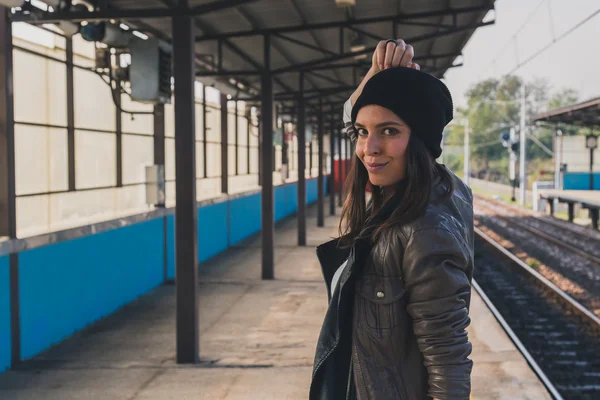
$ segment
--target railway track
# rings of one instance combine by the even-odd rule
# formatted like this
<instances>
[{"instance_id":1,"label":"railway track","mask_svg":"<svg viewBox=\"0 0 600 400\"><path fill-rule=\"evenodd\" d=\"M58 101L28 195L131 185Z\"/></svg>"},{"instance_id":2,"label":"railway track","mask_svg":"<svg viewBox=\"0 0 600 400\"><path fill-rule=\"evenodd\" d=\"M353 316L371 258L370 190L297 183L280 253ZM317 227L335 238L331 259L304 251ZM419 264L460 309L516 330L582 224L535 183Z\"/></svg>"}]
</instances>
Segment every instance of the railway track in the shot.
<instances>
[{"instance_id":1,"label":"railway track","mask_svg":"<svg viewBox=\"0 0 600 400\"><path fill-rule=\"evenodd\" d=\"M585 228L570 226L566 223L547 218L539 218L530 213L525 212L509 205L479 196L477 196L476 201L477 205L484 208L493 210L499 218L509 221L513 224L531 233L564 249L592 261L600 266L600 234Z\"/></svg>"},{"instance_id":2,"label":"railway track","mask_svg":"<svg viewBox=\"0 0 600 400\"><path fill-rule=\"evenodd\" d=\"M549 226L540 226L543 222L535 221L536 217L531 214L516 210L506 210L511 207L504 204L497 204L490 200L478 197L475 202L476 218L476 225L495 240L499 241L508 249L562 289L577 301L600 317L600 258L595 255L600 249L600 239L596 240L594 236L596 232L591 231L587 237L584 227L582 233L576 232L586 237L578 236L573 232L559 229L559 225L555 227L553 232ZM537 224L537 228L533 228L532 224Z\"/></svg>"},{"instance_id":3,"label":"railway track","mask_svg":"<svg viewBox=\"0 0 600 400\"><path fill-rule=\"evenodd\" d=\"M600 319L552 283L489 237L482 231L476 228L474 286L479 291L518 348L522 351L528 362L555 399L580 399L585 400L600 399Z\"/></svg>"}]
</instances>

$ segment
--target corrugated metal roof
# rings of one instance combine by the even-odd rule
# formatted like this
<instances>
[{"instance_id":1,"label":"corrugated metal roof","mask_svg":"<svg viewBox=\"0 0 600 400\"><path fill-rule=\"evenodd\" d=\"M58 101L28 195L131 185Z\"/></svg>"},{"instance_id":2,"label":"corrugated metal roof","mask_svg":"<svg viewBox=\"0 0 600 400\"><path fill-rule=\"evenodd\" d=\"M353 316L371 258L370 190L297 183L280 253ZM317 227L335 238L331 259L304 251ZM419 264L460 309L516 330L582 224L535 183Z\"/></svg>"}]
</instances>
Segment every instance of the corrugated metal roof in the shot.
<instances>
[{"instance_id":1,"label":"corrugated metal roof","mask_svg":"<svg viewBox=\"0 0 600 400\"><path fill-rule=\"evenodd\" d=\"M537 122L560 123L587 127L596 126L600 126L600 98L596 98L587 101L559 108L534 116L532 120Z\"/></svg>"},{"instance_id":2,"label":"corrugated metal roof","mask_svg":"<svg viewBox=\"0 0 600 400\"><path fill-rule=\"evenodd\" d=\"M195 17L197 32L196 50L200 61L199 71L217 69L218 38L222 38L223 69L230 71L260 71L263 67L263 33L271 33L271 70L276 70L275 93L283 93L298 90L299 73L295 65L320 67L318 72L305 73L305 90L313 90L325 88L354 86L357 72L350 68L332 70L328 65L355 65L368 68L372 52L358 59L355 55L341 58L340 52L350 53L350 43L359 34L367 49L375 47L378 41L396 36L404 39L415 48L416 60L425 70L441 78L453 63L470 37L494 4L494 0L356 0L356 6L349 8L338 8L334 0L259 0ZM142 20L125 20L138 29L170 41L172 30L170 18L154 18ZM111 0L111 8L120 10L169 8L175 5L176 0ZM246 75L234 78L258 90L260 77L256 75ZM215 3L215 0L189 0L190 7ZM209 84L218 78L200 76L199 80ZM343 36L343 49L339 48L341 32ZM368 24L364 19L376 19ZM308 47L297 43L304 42Z\"/></svg>"}]
</instances>

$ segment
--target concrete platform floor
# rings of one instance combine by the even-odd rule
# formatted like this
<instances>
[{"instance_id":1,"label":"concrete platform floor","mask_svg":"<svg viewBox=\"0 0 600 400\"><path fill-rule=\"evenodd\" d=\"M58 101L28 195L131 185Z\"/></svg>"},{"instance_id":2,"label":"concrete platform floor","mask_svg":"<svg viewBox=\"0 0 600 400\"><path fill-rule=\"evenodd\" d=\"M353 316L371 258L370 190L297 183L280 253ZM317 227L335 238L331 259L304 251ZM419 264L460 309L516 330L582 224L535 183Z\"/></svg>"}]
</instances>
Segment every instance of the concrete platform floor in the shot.
<instances>
[{"instance_id":1,"label":"concrete platform floor","mask_svg":"<svg viewBox=\"0 0 600 400\"><path fill-rule=\"evenodd\" d=\"M325 228L316 228L316 210L313 206L308 213L308 247L296 247L297 235L295 219L286 220L276 228L276 280L260 281L260 239L256 238L201 265L199 291L201 364L184 367L175 363L175 287L171 285L162 286L132 303L111 316L67 340L19 368L0 375L0 400L137 400L258 399L263 400L306 399L311 376L315 345L327 304L326 294L314 248L336 234L338 217L327 217ZM474 346L473 399L550 399L544 389L481 300L474 291L471 313L473 322L468 333Z\"/></svg>"}]
</instances>

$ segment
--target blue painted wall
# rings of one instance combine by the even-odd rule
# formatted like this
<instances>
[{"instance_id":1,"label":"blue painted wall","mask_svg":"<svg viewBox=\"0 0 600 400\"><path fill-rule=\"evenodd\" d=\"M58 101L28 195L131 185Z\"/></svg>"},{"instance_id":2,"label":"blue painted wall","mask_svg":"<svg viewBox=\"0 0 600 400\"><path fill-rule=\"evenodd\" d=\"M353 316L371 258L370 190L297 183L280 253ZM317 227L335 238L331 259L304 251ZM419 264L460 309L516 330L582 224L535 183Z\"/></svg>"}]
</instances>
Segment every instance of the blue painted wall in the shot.
<instances>
[{"instance_id":1,"label":"blue painted wall","mask_svg":"<svg viewBox=\"0 0 600 400\"><path fill-rule=\"evenodd\" d=\"M164 246L163 217L153 220L27 251L19 254L19 276L22 358L27 359L43 351L79 330L116 310L161 284L163 280ZM261 230L261 193L198 208L198 240L199 260L204 261ZM10 304L9 257L0 257L0 372L10 367ZM275 218L277 222L297 211L297 184L275 187ZM175 219L173 214L167 217L166 242L167 277L172 280L175 275ZM317 200L317 180L307 180L307 204Z\"/></svg>"},{"instance_id":2,"label":"blue painted wall","mask_svg":"<svg viewBox=\"0 0 600 400\"><path fill-rule=\"evenodd\" d=\"M10 267L9 256L0 257L0 372L5 370L11 365L11 328L10 305Z\"/></svg>"},{"instance_id":3,"label":"blue painted wall","mask_svg":"<svg viewBox=\"0 0 600 400\"><path fill-rule=\"evenodd\" d=\"M248 237L260 231L261 227L261 218L262 214L261 205L262 197L260 193L231 200L229 206L230 217L229 218L229 241L230 245L236 244Z\"/></svg>"},{"instance_id":4,"label":"blue painted wall","mask_svg":"<svg viewBox=\"0 0 600 400\"><path fill-rule=\"evenodd\" d=\"M312 179L314 180L307 181L306 184L306 198L307 204L310 204L317 201L318 193L318 183L317 179ZM326 192L326 183L325 186L324 184Z\"/></svg>"},{"instance_id":5,"label":"blue painted wall","mask_svg":"<svg viewBox=\"0 0 600 400\"><path fill-rule=\"evenodd\" d=\"M19 256L21 329L22 359L28 359L89 324L109 314L162 283L163 279L163 222L160 218L142 223L24 252Z\"/></svg>"},{"instance_id":6,"label":"blue painted wall","mask_svg":"<svg viewBox=\"0 0 600 400\"><path fill-rule=\"evenodd\" d=\"M197 236L199 261L202 262L225 250L229 247L228 242L228 202L223 202L199 208L197 213L198 223L198 232Z\"/></svg>"},{"instance_id":7,"label":"blue painted wall","mask_svg":"<svg viewBox=\"0 0 600 400\"><path fill-rule=\"evenodd\" d=\"M568 172L563 174L563 184L564 190L590 190L590 174L583 172L578 173L574 172ZM600 190L600 173L594 172L594 185L593 190Z\"/></svg>"},{"instance_id":8,"label":"blue painted wall","mask_svg":"<svg viewBox=\"0 0 600 400\"><path fill-rule=\"evenodd\" d=\"M274 213L275 221L279 221L297 211L297 201L298 191L297 184L289 184L282 186L276 187L274 191Z\"/></svg>"},{"instance_id":9,"label":"blue painted wall","mask_svg":"<svg viewBox=\"0 0 600 400\"><path fill-rule=\"evenodd\" d=\"M175 216L172 214L167 216L167 279L172 280L175 276Z\"/></svg>"}]
</instances>

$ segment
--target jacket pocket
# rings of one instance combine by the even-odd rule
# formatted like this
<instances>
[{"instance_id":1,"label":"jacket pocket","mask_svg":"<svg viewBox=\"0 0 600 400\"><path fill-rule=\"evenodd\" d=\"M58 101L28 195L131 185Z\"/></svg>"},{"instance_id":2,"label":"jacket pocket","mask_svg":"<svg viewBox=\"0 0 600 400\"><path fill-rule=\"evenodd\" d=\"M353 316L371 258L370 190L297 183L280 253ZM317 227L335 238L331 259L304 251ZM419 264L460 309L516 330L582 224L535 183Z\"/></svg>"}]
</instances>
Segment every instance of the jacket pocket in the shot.
<instances>
[{"instance_id":1,"label":"jacket pocket","mask_svg":"<svg viewBox=\"0 0 600 400\"><path fill-rule=\"evenodd\" d=\"M406 292L403 281L401 277L390 277L375 275L366 275L357 283L357 288L359 307L359 313L358 317L362 324L372 329L379 330L391 329L400 324L406 311L406 305L404 300L404 296Z\"/></svg>"}]
</instances>

